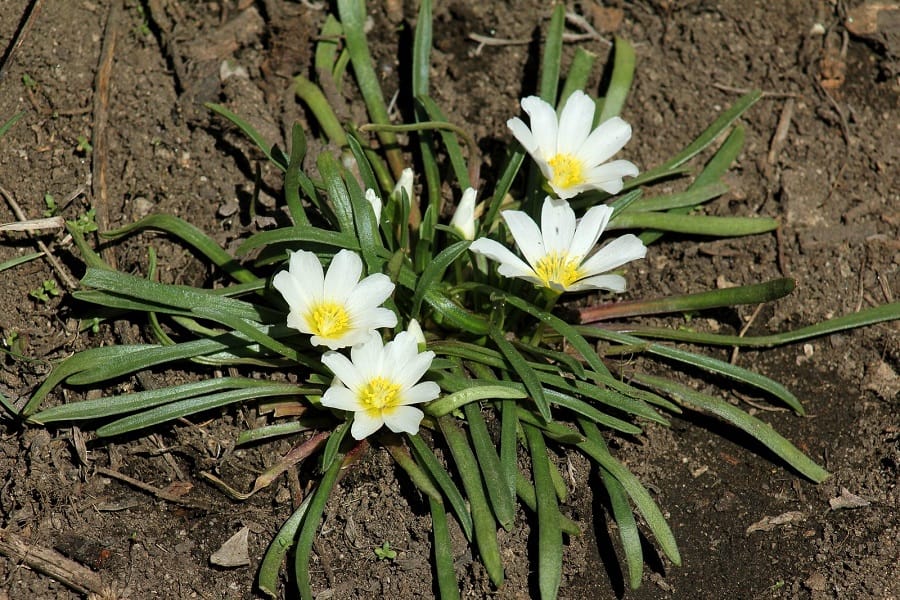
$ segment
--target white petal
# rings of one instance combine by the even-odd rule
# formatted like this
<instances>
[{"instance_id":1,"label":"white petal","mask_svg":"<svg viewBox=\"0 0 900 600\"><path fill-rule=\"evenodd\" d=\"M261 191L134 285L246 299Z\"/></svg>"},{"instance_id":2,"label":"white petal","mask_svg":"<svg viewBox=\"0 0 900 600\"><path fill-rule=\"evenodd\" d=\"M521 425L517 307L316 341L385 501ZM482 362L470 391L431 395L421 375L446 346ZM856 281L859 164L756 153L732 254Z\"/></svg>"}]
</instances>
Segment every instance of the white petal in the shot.
<instances>
[{"instance_id":1,"label":"white petal","mask_svg":"<svg viewBox=\"0 0 900 600\"><path fill-rule=\"evenodd\" d=\"M576 219L575 214L568 202L564 200L555 200L547 196L544 201L541 216L541 232L543 240L544 252L548 254L552 252L568 253L571 244L576 230Z\"/></svg>"},{"instance_id":2,"label":"white petal","mask_svg":"<svg viewBox=\"0 0 900 600\"><path fill-rule=\"evenodd\" d=\"M517 117L508 120L507 125L515 137L523 147L529 154L533 154L537 149L537 145L531 131L523 121Z\"/></svg>"},{"instance_id":3,"label":"white petal","mask_svg":"<svg viewBox=\"0 0 900 600\"><path fill-rule=\"evenodd\" d=\"M338 302L343 303L350 297L360 278L363 266L360 256L354 252L344 249L335 255L325 276L324 287L324 294L327 299Z\"/></svg>"},{"instance_id":4,"label":"white petal","mask_svg":"<svg viewBox=\"0 0 900 600\"><path fill-rule=\"evenodd\" d=\"M636 176L639 172L637 167L629 161L623 160L617 160L592 168L586 175L586 180L591 187L601 189L611 194L616 194L620 192L623 187L623 182L622 178L625 176Z\"/></svg>"},{"instance_id":5,"label":"white petal","mask_svg":"<svg viewBox=\"0 0 900 600\"><path fill-rule=\"evenodd\" d=\"M474 240L476 227L474 214L476 203L476 191L470 187L465 190L450 222L450 226L456 229L463 239L468 240Z\"/></svg>"},{"instance_id":6,"label":"white petal","mask_svg":"<svg viewBox=\"0 0 900 600\"><path fill-rule=\"evenodd\" d=\"M548 103L536 96L529 96L521 101L522 108L530 115L530 128L537 148L544 157L556 155L558 127L557 115L554 108Z\"/></svg>"},{"instance_id":7,"label":"white petal","mask_svg":"<svg viewBox=\"0 0 900 600\"><path fill-rule=\"evenodd\" d=\"M626 234L614 240L602 248L581 265L581 269L588 277L610 271L628 262L642 258L646 255L647 249L641 240L632 234Z\"/></svg>"},{"instance_id":8,"label":"white petal","mask_svg":"<svg viewBox=\"0 0 900 600\"><path fill-rule=\"evenodd\" d=\"M321 299L324 280L321 263L314 253L305 251L299 251L290 253L289 270L279 272L273 279L273 285L282 295L292 310L306 311L311 304Z\"/></svg>"},{"instance_id":9,"label":"white petal","mask_svg":"<svg viewBox=\"0 0 900 600\"><path fill-rule=\"evenodd\" d=\"M344 355L334 351L330 351L323 354L321 361L346 387L353 391L360 389L365 383L358 368Z\"/></svg>"},{"instance_id":10,"label":"white petal","mask_svg":"<svg viewBox=\"0 0 900 600\"><path fill-rule=\"evenodd\" d=\"M418 351L418 345L414 336L408 332L404 331L398 334L392 341L387 343L384 347L385 361L385 366L390 378L397 383L404 385L397 378L397 374L402 373L407 369L407 365L416 358ZM419 379L422 375L420 374L413 383Z\"/></svg>"},{"instance_id":11,"label":"white petal","mask_svg":"<svg viewBox=\"0 0 900 600\"><path fill-rule=\"evenodd\" d=\"M308 309L304 308L303 309L291 310L288 315L286 322L287 326L306 334L311 334L314 330L307 319Z\"/></svg>"},{"instance_id":12,"label":"white petal","mask_svg":"<svg viewBox=\"0 0 900 600\"><path fill-rule=\"evenodd\" d=\"M424 333L418 321L414 318L409 320L407 330L415 339L417 344L417 348L424 348L427 343Z\"/></svg>"},{"instance_id":13,"label":"white petal","mask_svg":"<svg viewBox=\"0 0 900 600\"><path fill-rule=\"evenodd\" d=\"M557 148L557 152L576 155L591 132L595 108L594 100L579 89L571 94L563 108L559 120L559 124Z\"/></svg>"},{"instance_id":14,"label":"white petal","mask_svg":"<svg viewBox=\"0 0 900 600\"><path fill-rule=\"evenodd\" d=\"M598 275L581 280L568 287L567 291L574 292L590 289L603 289L615 292L624 292L626 288L626 279L620 275L610 274L605 275Z\"/></svg>"},{"instance_id":15,"label":"white petal","mask_svg":"<svg viewBox=\"0 0 900 600\"><path fill-rule=\"evenodd\" d=\"M422 411L414 407L408 406L398 406L392 410L383 412L384 424L392 431L396 433L405 432L411 434L416 434L424 415Z\"/></svg>"},{"instance_id":16,"label":"white petal","mask_svg":"<svg viewBox=\"0 0 900 600\"><path fill-rule=\"evenodd\" d=\"M578 223L576 230L569 248L569 252L572 257L585 257L592 250L606 226L610 217L614 211L614 208L604 205L599 205L589 209Z\"/></svg>"},{"instance_id":17,"label":"white petal","mask_svg":"<svg viewBox=\"0 0 900 600\"><path fill-rule=\"evenodd\" d=\"M321 405L327 407L352 412L356 412L363 409L356 395L347 388L342 386L332 386L326 390L321 399Z\"/></svg>"},{"instance_id":18,"label":"white petal","mask_svg":"<svg viewBox=\"0 0 900 600\"><path fill-rule=\"evenodd\" d=\"M428 402L437 398L440 394L440 388L438 384L430 381L426 381L418 384L403 392L403 404L408 405Z\"/></svg>"},{"instance_id":19,"label":"white petal","mask_svg":"<svg viewBox=\"0 0 900 600\"><path fill-rule=\"evenodd\" d=\"M549 184L556 195L562 200L567 200L576 196L584 191L594 189L589 185L583 184L567 187L560 187L552 183L552 172L550 175L544 174Z\"/></svg>"},{"instance_id":20,"label":"white petal","mask_svg":"<svg viewBox=\"0 0 900 600\"><path fill-rule=\"evenodd\" d=\"M356 285L346 300L346 307L348 311L354 314L359 314L374 307L380 306L391 294L394 290L395 286L388 276L380 273L376 273L366 277Z\"/></svg>"},{"instance_id":21,"label":"white petal","mask_svg":"<svg viewBox=\"0 0 900 600\"><path fill-rule=\"evenodd\" d=\"M598 165L606 161L619 151L630 140L632 133L631 126L619 117L612 117L599 125L588 137L577 151L577 155L589 166Z\"/></svg>"},{"instance_id":22,"label":"white petal","mask_svg":"<svg viewBox=\"0 0 900 600\"><path fill-rule=\"evenodd\" d=\"M377 332L372 331L368 333L364 340L356 345L352 346L350 355L351 360L358 370L365 381L375 376L381 375L383 371L384 359L384 350L381 337Z\"/></svg>"},{"instance_id":23,"label":"white petal","mask_svg":"<svg viewBox=\"0 0 900 600\"><path fill-rule=\"evenodd\" d=\"M332 350L337 350L348 347L361 342L365 332L359 329L354 328L347 331L342 335L339 336L325 337L313 334L310 338L310 343L314 346L325 346Z\"/></svg>"},{"instance_id":24,"label":"white petal","mask_svg":"<svg viewBox=\"0 0 900 600\"><path fill-rule=\"evenodd\" d=\"M371 206L374 212L376 224L380 225L382 209L383 209L383 203L381 199L377 194L374 189L368 188L365 193L365 197Z\"/></svg>"},{"instance_id":25,"label":"white petal","mask_svg":"<svg viewBox=\"0 0 900 600\"><path fill-rule=\"evenodd\" d=\"M540 229L533 219L521 211L508 210L501 213L504 220L518 247L530 265L534 266L546 253L544 246L543 237Z\"/></svg>"},{"instance_id":26,"label":"white petal","mask_svg":"<svg viewBox=\"0 0 900 600\"><path fill-rule=\"evenodd\" d=\"M370 330L385 328L392 328L396 326L398 321L396 313L387 308L379 307L380 308L369 309L360 320L359 327L366 330L366 334Z\"/></svg>"},{"instance_id":27,"label":"white petal","mask_svg":"<svg viewBox=\"0 0 900 600\"><path fill-rule=\"evenodd\" d=\"M499 271L501 275L508 277L535 277L534 270L507 248L496 241L486 238L480 238L470 245L469 250L478 254L480 254L500 263Z\"/></svg>"},{"instance_id":28,"label":"white petal","mask_svg":"<svg viewBox=\"0 0 900 600\"><path fill-rule=\"evenodd\" d=\"M361 440L374 433L383 426L384 422L381 417L365 411L354 412L354 419L351 428L351 435L357 440Z\"/></svg>"},{"instance_id":29,"label":"white petal","mask_svg":"<svg viewBox=\"0 0 900 600\"><path fill-rule=\"evenodd\" d=\"M435 356L434 352L428 351L416 355L405 363L401 369L395 369L393 373L393 379L396 383L400 384L402 388L407 389L411 388L420 380L430 367Z\"/></svg>"}]
</instances>

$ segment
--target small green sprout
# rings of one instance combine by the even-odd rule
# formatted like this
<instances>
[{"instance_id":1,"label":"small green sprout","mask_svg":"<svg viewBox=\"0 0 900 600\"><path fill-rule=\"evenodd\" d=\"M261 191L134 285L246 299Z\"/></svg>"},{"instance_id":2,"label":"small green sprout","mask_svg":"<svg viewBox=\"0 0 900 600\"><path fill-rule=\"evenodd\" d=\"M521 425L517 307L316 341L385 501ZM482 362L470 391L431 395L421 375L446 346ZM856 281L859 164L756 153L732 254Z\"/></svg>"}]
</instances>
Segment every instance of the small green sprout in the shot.
<instances>
[{"instance_id":1,"label":"small green sprout","mask_svg":"<svg viewBox=\"0 0 900 600\"><path fill-rule=\"evenodd\" d=\"M49 302L51 297L55 297L61 295L55 281L51 279L43 280L42 286L29 292L29 296L43 303Z\"/></svg>"},{"instance_id":2,"label":"small green sprout","mask_svg":"<svg viewBox=\"0 0 900 600\"><path fill-rule=\"evenodd\" d=\"M97 231L98 228L95 221L96 213L96 208L91 208L85 213L73 221L67 221L68 224L85 234Z\"/></svg>"},{"instance_id":3,"label":"small green sprout","mask_svg":"<svg viewBox=\"0 0 900 600\"><path fill-rule=\"evenodd\" d=\"M90 142L87 137L83 135L80 135L76 137L78 143L76 148L76 152L83 154L89 154L92 152L93 148Z\"/></svg>"},{"instance_id":4,"label":"small green sprout","mask_svg":"<svg viewBox=\"0 0 900 600\"><path fill-rule=\"evenodd\" d=\"M375 547L374 551L376 555L379 560L389 560L393 561L397 556L396 550L392 549L388 541L385 541L381 547Z\"/></svg>"},{"instance_id":5,"label":"small green sprout","mask_svg":"<svg viewBox=\"0 0 900 600\"><path fill-rule=\"evenodd\" d=\"M29 75L30 74L25 73L22 77L22 83L27 89L32 90L36 88L38 84L36 80Z\"/></svg>"},{"instance_id":6,"label":"small green sprout","mask_svg":"<svg viewBox=\"0 0 900 600\"><path fill-rule=\"evenodd\" d=\"M58 213L59 207L54 198L49 192L44 195L44 202L47 208L43 212L43 217L53 217Z\"/></svg>"}]
</instances>

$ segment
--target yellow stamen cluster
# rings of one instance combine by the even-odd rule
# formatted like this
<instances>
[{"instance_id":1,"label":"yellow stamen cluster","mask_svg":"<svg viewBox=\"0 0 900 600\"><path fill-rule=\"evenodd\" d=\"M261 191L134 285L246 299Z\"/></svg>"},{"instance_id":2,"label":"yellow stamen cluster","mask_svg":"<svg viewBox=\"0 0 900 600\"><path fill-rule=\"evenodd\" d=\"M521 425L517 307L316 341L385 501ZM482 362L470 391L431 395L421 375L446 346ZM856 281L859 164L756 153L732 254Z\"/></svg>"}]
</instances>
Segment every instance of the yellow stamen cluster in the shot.
<instances>
[{"instance_id":1,"label":"yellow stamen cluster","mask_svg":"<svg viewBox=\"0 0 900 600\"><path fill-rule=\"evenodd\" d=\"M580 257L572 258L567 253L551 252L540 258L534 266L534 270L536 274L544 283L546 287L551 287L551 283L555 283L562 286L563 288L567 288L582 277L578 268L580 264Z\"/></svg>"},{"instance_id":2,"label":"yellow stamen cluster","mask_svg":"<svg viewBox=\"0 0 900 600\"><path fill-rule=\"evenodd\" d=\"M584 183L585 179L583 171L583 162L571 154L561 153L554 156L546 162L553 169L553 175L551 184L558 188L567 188Z\"/></svg>"},{"instance_id":3,"label":"yellow stamen cluster","mask_svg":"<svg viewBox=\"0 0 900 600\"><path fill-rule=\"evenodd\" d=\"M384 410L395 408L400 402L400 394L401 386L383 377L374 377L360 390L358 396L360 403L367 412L374 412L379 413Z\"/></svg>"},{"instance_id":4,"label":"yellow stamen cluster","mask_svg":"<svg viewBox=\"0 0 900 600\"><path fill-rule=\"evenodd\" d=\"M324 338L333 338L338 337L346 333L351 328L350 316L343 305L335 302L328 301L324 301L315 305L310 312L308 320L312 333Z\"/></svg>"}]
</instances>

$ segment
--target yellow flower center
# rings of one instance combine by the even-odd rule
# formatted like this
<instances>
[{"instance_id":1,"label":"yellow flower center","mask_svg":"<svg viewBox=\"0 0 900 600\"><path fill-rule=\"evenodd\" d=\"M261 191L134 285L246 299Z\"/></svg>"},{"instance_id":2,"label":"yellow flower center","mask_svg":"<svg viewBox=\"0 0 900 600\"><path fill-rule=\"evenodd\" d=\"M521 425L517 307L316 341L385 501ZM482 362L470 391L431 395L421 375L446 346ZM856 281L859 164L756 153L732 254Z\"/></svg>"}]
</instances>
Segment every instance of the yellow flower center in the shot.
<instances>
[{"instance_id":1,"label":"yellow flower center","mask_svg":"<svg viewBox=\"0 0 900 600\"><path fill-rule=\"evenodd\" d=\"M580 264L580 259L570 257L567 253L551 252L539 259L534 267L535 274L544 282L546 287L552 287L550 283L555 283L565 288L567 288L582 277L578 268Z\"/></svg>"},{"instance_id":2,"label":"yellow flower center","mask_svg":"<svg viewBox=\"0 0 900 600\"><path fill-rule=\"evenodd\" d=\"M381 414L381 412L395 408L400 404L400 394L401 386L385 378L379 376L371 379L366 384L359 392L359 400L364 409L368 413L372 413Z\"/></svg>"},{"instance_id":3,"label":"yellow flower center","mask_svg":"<svg viewBox=\"0 0 900 600\"><path fill-rule=\"evenodd\" d=\"M350 317L345 307L341 304L329 301L324 301L315 305L312 309L308 317L308 321L313 333L314 334L324 338L336 338L345 334L351 328L351 322Z\"/></svg>"},{"instance_id":4,"label":"yellow flower center","mask_svg":"<svg viewBox=\"0 0 900 600\"><path fill-rule=\"evenodd\" d=\"M583 171L583 163L576 157L570 154L561 153L554 156L547 161L553 172L551 184L558 188L567 188L584 183L585 179Z\"/></svg>"}]
</instances>

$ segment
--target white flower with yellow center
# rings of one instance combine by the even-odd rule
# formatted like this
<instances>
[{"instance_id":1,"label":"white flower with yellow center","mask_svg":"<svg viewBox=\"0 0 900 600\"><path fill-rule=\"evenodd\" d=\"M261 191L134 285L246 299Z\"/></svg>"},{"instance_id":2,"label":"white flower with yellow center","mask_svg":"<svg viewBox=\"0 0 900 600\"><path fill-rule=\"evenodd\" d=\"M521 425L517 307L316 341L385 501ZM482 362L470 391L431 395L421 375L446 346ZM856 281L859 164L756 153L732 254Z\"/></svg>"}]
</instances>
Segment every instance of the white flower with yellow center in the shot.
<instances>
[{"instance_id":1,"label":"white flower with yellow center","mask_svg":"<svg viewBox=\"0 0 900 600\"><path fill-rule=\"evenodd\" d=\"M518 277L558 292L600 289L623 293L627 281L620 275L607 273L631 261L642 258L646 255L646 248L642 241L631 233L613 240L589 256L613 213L613 208L604 205L596 206L588 210L580 221L576 221L575 213L567 201L546 197L543 205L540 228L526 213L519 211L503 211L502 216L526 262L496 241L482 237L471 244L470 250L499 262L499 274L508 277Z\"/></svg>"},{"instance_id":2,"label":"white flower with yellow center","mask_svg":"<svg viewBox=\"0 0 900 600\"><path fill-rule=\"evenodd\" d=\"M333 372L338 381L322 395L321 405L354 413L351 435L359 441L386 425L393 432L417 433L424 413L412 405L431 401L438 397L441 388L434 382L418 382L431 366L434 355L432 351L418 352L416 336L408 332L402 332L384 346L378 333L371 333L364 342L351 348L350 358L333 351L326 352L321 359L323 364Z\"/></svg>"},{"instance_id":3,"label":"white flower with yellow center","mask_svg":"<svg viewBox=\"0 0 900 600\"><path fill-rule=\"evenodd\" d=\"M578 89L569 96L558 119L556 112L550 104L535 96L524 98L520 103L530 118L530 129L520 118L512 118L507 123L513 134L537 163L548 183L559 198L567 199L588 190L599 189L612 194L618 194L623 188L623 176L637 176L639 170L633 163L625 160L607 161L631 139L631 126L619 117L609 118L592 131L595 108L594 100Z\"/></svg>"},{"instance_id":4,"label":"white flower with yellow center","mask_svg":"<svg viewBox=\"0 0 900 600\"><path fill-rule=\"evenodd\" d=\"M372 274L360 281L363 265L360 255L348 250L341 250L334 256L326 274L317 256L313 252L299 251L290 253L289 270L275 274L273 285L282 295L290 308L286 325L313 336L310 341L315 346L324 345L333 350L361 343L374 329L397 326L396 313L380 306L392 293L395 286L386 275L380 273Z\"/></svg>"}]
</instances>

